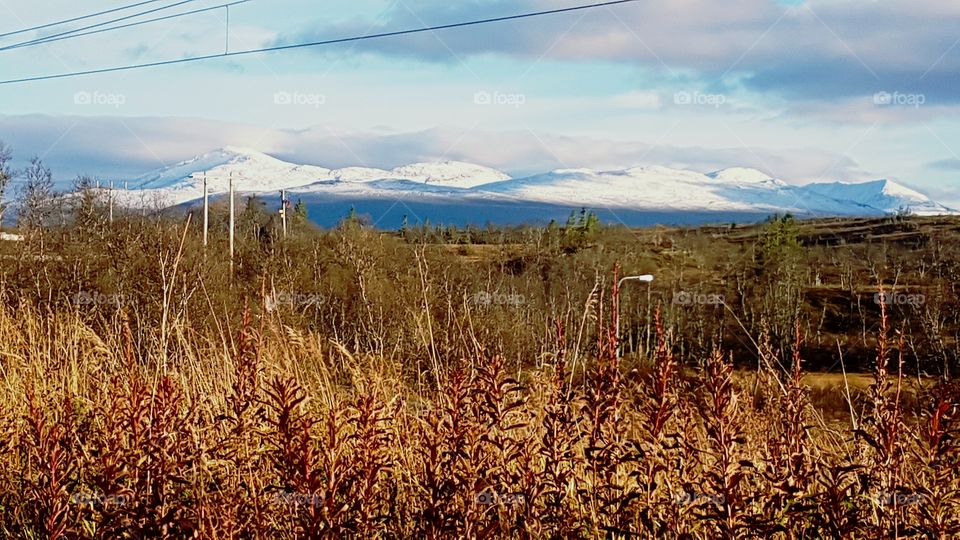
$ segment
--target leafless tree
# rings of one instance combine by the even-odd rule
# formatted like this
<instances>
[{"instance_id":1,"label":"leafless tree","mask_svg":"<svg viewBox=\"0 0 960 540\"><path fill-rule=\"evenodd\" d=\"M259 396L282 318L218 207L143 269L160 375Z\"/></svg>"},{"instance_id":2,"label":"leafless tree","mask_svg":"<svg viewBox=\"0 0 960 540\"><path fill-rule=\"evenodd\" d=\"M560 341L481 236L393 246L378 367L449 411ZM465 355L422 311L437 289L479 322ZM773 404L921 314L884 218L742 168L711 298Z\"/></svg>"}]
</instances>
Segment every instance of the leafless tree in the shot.
<instances>
[{"instance_id":1,"label":"leafless tree","mask_svg":"<svg viewBox=\"0 0 960 540\"><path fill-rule=\"evenodd\" d=\"M0 225L2 225L4 215L6 208L6 204L4 200L9 182L14 175L10 168L10 164L12 160L12 149L0 140Z\"/></svg>"},{"instance_id":2,"label":"leafless tree","mask_svg":"<svg viewBox=\"0 0 960 540\"><path fill-rule=\"evenodd\" d=\"M19 224L31 231L38 230L44 226L53 208L54 191L51 170L45 166L39 157L34 157L26 168L21 172L24 182L20 190L21 205L18 220Z\"/></svg>"}]
</instances>

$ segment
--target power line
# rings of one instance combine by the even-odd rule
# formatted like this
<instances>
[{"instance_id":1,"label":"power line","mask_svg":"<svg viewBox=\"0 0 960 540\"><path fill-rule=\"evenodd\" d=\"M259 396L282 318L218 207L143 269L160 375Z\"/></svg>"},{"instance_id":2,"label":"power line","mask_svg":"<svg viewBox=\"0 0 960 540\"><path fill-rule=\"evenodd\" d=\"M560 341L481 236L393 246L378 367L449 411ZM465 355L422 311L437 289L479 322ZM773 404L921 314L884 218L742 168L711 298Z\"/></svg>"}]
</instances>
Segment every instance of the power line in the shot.
<instances>
[{"instance_id":1,"label":"power line","mask_svg":"<svg viewBox=\"0 0 960 540\"><path fill-rule=\"evenodd\" d=\"M610 1L527 13L515 15L483 19L418 28L319 41L277 46L170 60L105 68L7 80L0 80L0 85L6 85L108 73L196 62L201 61L304 48L314 47L407 35L457 28L488 24L592 9L636 2L641 0L614 0Z\"/></svg>"},{"instance_id":2,"label":"power line","mask_svg":"<svg viewBox=\"0 0 960 540\"><path fill-rule=\"evenodd\" d=\"M72 18L15 31L0 34L0 38L4 38L10 36L48 28L59 25L71 23L113 13L161 1L162 0L149 0L87 15Z\"/></svg>"},{"instance_id":3,"label":"power line","mask_svg":"<svg viewBox=\"0 0 960 540\"><path fill-rule=\"evenodd\" d=\"M176 3L118 18L60 33L14 44L0 48L0 51L3 51L41 44L48 41L52 41L63 36L70 36L79 32L96 28L100 28L107 25L136 18L153 13L181 6L185 4L194 2L199 0L182 0Z\"/></svg>"},{"instance_id":4,"label":"power line","mask_svg":"<svg viewBox=\"0 0 960 540\"><path fill-rule=\"evenodd\" d=\"M142 21L84 32L57 37L50 36L45 38L39 39L31 43L22 44L1 48L0 51L11 49L44 44L108 32L173 19L226 8L233 6L250 2L254 0L240 0L233 2L209 7L176 14L153 18Z\"/></svg>"},{"instance_id":5,"label":"power line","mask_svg":"<svg viewBox=\"0 0 960 540\"><path fill-rule=\"evenodd\" d=\"M68 31L18 43L0 48L0 51L4 51L14 49L36 45L68 38L78 33L89 30L132 19L173 8L196 1L198 0L182 0L176 3L137 13L118 18L83 27Z\"/></svg>"}]
</instances>

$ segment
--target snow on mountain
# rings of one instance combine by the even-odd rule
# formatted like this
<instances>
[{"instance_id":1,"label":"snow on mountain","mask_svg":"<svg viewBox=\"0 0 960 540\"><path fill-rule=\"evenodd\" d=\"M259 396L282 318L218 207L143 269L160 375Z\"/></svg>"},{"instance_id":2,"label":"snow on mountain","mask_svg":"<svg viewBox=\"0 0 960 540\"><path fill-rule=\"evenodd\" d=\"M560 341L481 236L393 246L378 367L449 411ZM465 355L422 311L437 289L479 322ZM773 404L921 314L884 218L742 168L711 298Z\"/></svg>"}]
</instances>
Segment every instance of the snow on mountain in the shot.
<instances>
[{"instance_id":1,"label":"snow on mountain","mask_svg":"<svg viewBox=\"0 0 960 540\"><path fill-rule=\"evenodd\" d=\"M343 182L363 182L382 179L394 178L396 177L392 171L372 168L360 167L348 167L332 171L331 175L333 179Z\"/></svg>"},{"instance_id":2,"label":"snow on mountain","mask_svg":"<svg viewBox=\"0 0 960 540\"><path fill-rule=\"evenodd\" d=\"M917 215L936 215L954 213L951 209L933 201L923 194L890 180L884 179L861 183L844 183L840 182L812 184L805 186L806 190L838 200L851 202L871 207L886 213L896 213L904 210Z\"/></svg>"},{"instance_id":3,"label":"snow on mountain","mask_svg":"<svg viewBox=\"0 0 960 540\"><path fill-rule=\"evenodd\" d=\"M229 178L233 178L235 191L273 191L307 185L330 176L331 171L325 168L306 165L298 165L285 162L255 150L235 147L225 147L145 175L133 180L130 184L136 190L120 194L121 203L135 204L146 196L154 203L172 206L203 197L203 183L206 178L210 195L229 192Z\"/></svg>"},{"instance_id":4,"label":"snow on mountain","mask_svg":"<svg viewBox=\"0 0 960 540\"><path fill-rule=\"evenodd\" d=\"M482 186L476 189L521 199L556 204L565 202L597 207L643 209L660 211L666 209L694 211L739 212L790 212L802 215L850 215L863 213L863 208L814 193L802 194L794 187L752 169L729 169L708 175L692 171L672 169L664 167L644 167L617 171L594 171L587 169L561 170L528 178L507 181Z\"/></svg>"},{"instance_id":5,"label":"snow on mountain","mask_svg":"<svg viewBox=\"0 0 960 540\"><path fill-rule=\"evenodd\" d=\"M447 161L439 163L419 163L396 168L392 171L397 177L419 182L465 188L469 188L500 181L509 180L509 176L497 170L475 164L453 161Z\"/></svg>"},{"instance_id":6,"label":"snow on mountain","mask_svg":"<svg viewBox=\"0 0 960 540\"><path fill-rule=\"evenodd\" d=\"M446 161L437 163L419 163L398 167L392 170L358 167L351 167L332 171L332 175L336 180L348 182L365 182L379 180L406 180L423 184L430 184L464 188L468 188L492 182L506 180L509 176L497 170L475 164L452 161Z\"/></svg>"},{"instance_id":7,"label":"snow on mountain","mask_svg":"<svg viewBox=\"0 0 960 540\"><path fill-rule=\"evenodd\" d=\"M588 169L564 169L530 177L503 181L473 189L493 195L501 195L513 198L548 203L568 202L590 206L658 208L670 207L679 209L708 206L722 201L715 197L690 197L690 190L694 185L701 186L702 176L697 173L656 167L614 171L596 171Z\"/></svg>"},{"instance_id":8,"label":"snow on mountain","mask_svg":"<svg viewBox=\"0 0 960 540\"><path fill-rule=\"evenodd\" d=\"M266 188L301 183L306 183L329 176L331 170L320 167L290 164L255 150L235 147L225 147L181 163L148 174L134 180L133 184L140 189L150 189L182 187L186 181L192 178L202 181L203 172L207 175L208 181L213 178L228 178L232 172L235 177L235 182L246 182L252 188L267 182Z\"/></svg>"},{"instance_id":9,"label":"snow on mountain","mask_svg":"<svg viewBox=\"0 0 960 540\"><path fill-rule=\"evenodd\" d=\"M713 179L724 182L747 183L765 184L781 186L786 185L782 181L775 179L766 173L756 169L737 167L712 172L705 175Z\"/></svg>"},{"instance_id":10,"label":"snow on mountain","mask_svg":"<svg viewBox=\"0 0 960 540\"><path fill-rule=\"evenodd\" d=\"M205 174L211 195L226 193L231 174L239 194L274 194L283 188L293 197L325 205L326 212L342 203L380 201L425 204L432 208L465 209L461 212L444 210L465 222L483 223L492 216L483 209L499 208L498 216L522 217L504 208L527 208L537 219L565 208L589 207L669 216L714 215L728 217L732 215L757 216L788 212L807 217L828 216L879 216L905 209L924 215L954 212L922 194L887 180L856 184L838 183L791 186L759 170L734 167L705 174L660 166L641 167L619 170L565 169L522 178L512 178L501 172L481 165L452 161L413 164L389 170L361 167L334 169L288 163L252 149L227 147L143 176L131 182L132 190L118 193L121 205L175 206L200 200Z\"/></svg>"},{"instance_id":11,"label":"snow on mountain","mask_svg":"<svg viewBox=\"0 0 960 540\"><path fill-rule=\"evenodd\" d=\"M118 195L122 203L134 205L148 197L153 205L174 206L198 199L203 196L203 179L207 179L209 194L214 195L228 192L231 175L237 192L268 192L294 189L312 185L317 189L337 190L344 193L378 191L395 188L405 192L416 191L415 185L459 188L464 189L491 182L509 179L508 175L494 169L474 164L453 161L413 164L390 170L362 167L350 167L333 170L321 167L289 163L252 149L233 147L225 147L139 177L129 183L135 190ZM411 185L382 183L378 186L352 186L339 184L366 184L384 180L405 181Z\"/></svg>"}]
</instances>

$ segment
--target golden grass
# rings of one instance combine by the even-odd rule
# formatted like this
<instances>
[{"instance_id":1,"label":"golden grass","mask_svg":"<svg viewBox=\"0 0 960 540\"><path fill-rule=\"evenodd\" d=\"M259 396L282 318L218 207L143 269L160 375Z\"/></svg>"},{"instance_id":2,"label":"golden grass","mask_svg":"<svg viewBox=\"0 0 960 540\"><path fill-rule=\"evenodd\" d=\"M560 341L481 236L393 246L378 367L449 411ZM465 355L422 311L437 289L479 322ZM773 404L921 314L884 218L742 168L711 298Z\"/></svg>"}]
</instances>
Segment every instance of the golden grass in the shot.
<instances>
[{"instance_id":1,"label":"golden grass","mask_svg":"<svg viewBox=\"0 0 960 540\"><path fill-rule=\"evenodd\" d=\"M960 395L954 387L930 387L927 403L915 417L904 414L902 386L885 329L880 335L880 358L893 360L893 371L879 368L870 381L858 376L851 382L870 398L855 427L828 424L810 403L810 383L826 387L831 377L803 375L798 356L778 362L793 367L788 375L765 369L751 379L734 374L728 356L715 350L703 371L681 371L672 353L668 329L659 322L651 370L641 373L623 368L613 353L614 343L599 301L597 354L575 367L568 358L564 327L558 324L556 343L539 367L510 375L502 357L482 353L435 374L435 384L411 380L400 363L382 355L366 355L248 312L236 335L209 342L178 329L164 359L140 356L122 316L96 332L73 313L43 313L28 304L0 309L0 441L0 519L4 536L27 538L372 538L598 538L694 538L949 537L960 533L958 412Z\"/></svg>"}]
</instances>

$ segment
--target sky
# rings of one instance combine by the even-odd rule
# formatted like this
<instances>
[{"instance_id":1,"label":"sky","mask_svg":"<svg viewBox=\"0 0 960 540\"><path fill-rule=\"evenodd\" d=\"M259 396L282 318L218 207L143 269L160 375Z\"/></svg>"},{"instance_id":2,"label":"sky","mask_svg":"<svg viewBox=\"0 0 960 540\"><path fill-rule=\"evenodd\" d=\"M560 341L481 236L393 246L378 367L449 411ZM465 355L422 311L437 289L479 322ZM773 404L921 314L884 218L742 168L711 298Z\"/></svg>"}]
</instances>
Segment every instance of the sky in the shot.
<instances>
[{"instance_id":1,"label":"sky","mask_svg":"<svg viewBox=\"0 0 960 540\"><path fill-rule=\"evenodd\" d=\"M563 168L617 169L661 164L706 172L732 166L754 167L791 183L891 178L960 209L960 3L937 0L789 0L641 0L620 5L472 27L107 74L0 85L0 139L12 147L19 163L40 155L63 184L82 173L120 181L228 145L254 148L288 160L331 167L354 166L393 167L418 161L463 160L522 175ZM226 9L46 44L2 50L7 46L182 1L166 0L96 19L0 38L0 81L417 28L574 6L591 0L249 0ZM0 0L0 34L125 5L131 0ZM151 17L221 5L228 0L192 0Z\"/></svg>"}]
</instances>

